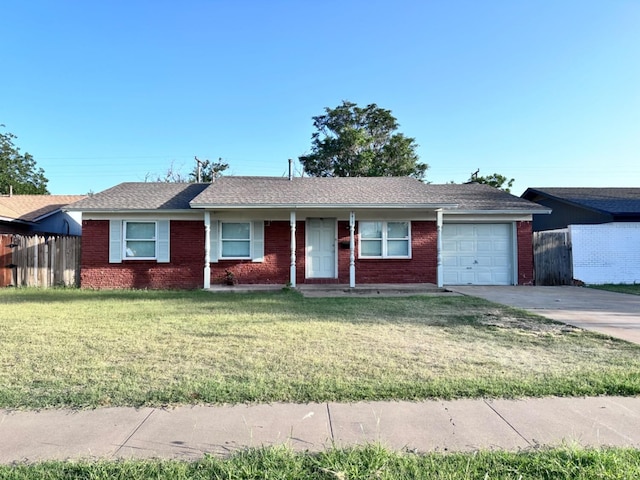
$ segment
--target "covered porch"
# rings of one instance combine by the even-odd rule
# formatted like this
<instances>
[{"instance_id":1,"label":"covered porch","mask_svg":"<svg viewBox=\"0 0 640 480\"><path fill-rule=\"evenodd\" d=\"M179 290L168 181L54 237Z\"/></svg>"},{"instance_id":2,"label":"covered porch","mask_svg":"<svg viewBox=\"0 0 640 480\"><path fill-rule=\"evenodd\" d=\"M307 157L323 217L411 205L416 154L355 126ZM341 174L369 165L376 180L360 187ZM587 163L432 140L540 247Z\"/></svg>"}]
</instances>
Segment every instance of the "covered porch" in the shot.
<instances>
[{"instance_id":1,"label":"covered porch","mask_svg":"<svg viewBox=\"0 0 640 480\"><path fill-rule=\"evenodd\" d=\"M350 289L356 289L356 271L363 260L370 271L377 267L378 277L362 279L363 269L357 274L363 288L372 291L376 289L376 285L398 284L393 275L406 270L405 279L401 282L411 286L409 276L421 284L431 282L441 288L443 284L442 269L442 240L443 210L439 208L407 210L370 208L352 209L248 209L241 212L225 210L204 210L205 248L204 289L213 287L222 265L231 265L228 261L244 260L253 264L256 269L277 257L281 268L287 265L286 277L275 282L255 280L245 281L239 278L241 284L287 284L291 289L303 285L312 288L340 291L342 285ZM225 258L222 244L226 241L224 230L227 225L240 226L244 221L246 258ZM384 237L375 238L366 244L379 248L376 253L363 254L364 240L357 238L363 221L379 228L384 225ZM412 259L430 257L433 269L430 278L412 277L406 269L413 264ZM400 245L401 251L387 252L386 225L393 226L398 230L404 230L399 239L389 239L388 244ZM424 242L424 227L432 230L430 247ZM250 268L245 265L238 268L245 272ZM280 242L278 248L273 248L274 241ZM278 231L275 238L273 228L277 225ZM413 253L412 245L420 245ZM215 264L218 272L212 271Z\"/></svg>"}]
</instances>

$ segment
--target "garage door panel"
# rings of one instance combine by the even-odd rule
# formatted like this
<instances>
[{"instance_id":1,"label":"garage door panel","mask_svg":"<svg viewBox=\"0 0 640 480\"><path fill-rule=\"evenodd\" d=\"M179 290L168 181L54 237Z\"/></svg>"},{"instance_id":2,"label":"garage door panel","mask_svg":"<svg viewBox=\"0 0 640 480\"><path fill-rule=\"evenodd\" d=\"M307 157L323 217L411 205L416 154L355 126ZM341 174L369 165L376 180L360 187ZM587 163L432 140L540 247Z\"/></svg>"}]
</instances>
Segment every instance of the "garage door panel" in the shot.
<instances>
[{"instance_id":1,"label":"garage door panel","mask_svg":"<svg viewBox=\"0 0 640 480\"><path fill-rule=\"evenodd\" d=\"M480 224L474 226L474 231L477 237L481 238L486 237L492 237L494 234L493 230L492 225L484 225Z\"/></svg>"},{"instance_id":2,"label":"garage door panel","mask_svg":"<svg viewBox=\"0 0 640 480\"><path fill-rule=\"evenodd\" d=\"M482 255L484 256L477 255L473 260L471 265L477 267L490 267L494 265L494 257L492 256L488 256Z\"/></svg>"},{"instance_id":3,"label":"garage door panel","mask_svg":"<svg viewBox=\"0 0 640 480\"><path fill-rule=\"evenodd\" d=\"M513 255L512 228L511 224L443 224L443 282L447 284L506 285L512 284L513 268Z\"/></svg>"},{"instance_id":4,"label":"garage door panel","mask_svg":"<svg viewBox=\"0 0 640 480\"><path fill-rule=\"evenodd\" d=\"M474 243L471 241L465 240L461 240L457 242L457 251L460 252L470 252L474 251Z\"/></svg>"},{"instance_id":5,"label":"garage door panel","mask_svg":"<svg viewBox=\"0 0 640 480\"><path fill-rule=\"evenodd\" d=\"M476 249L475 247L474 251L479 252L493 252L494 250L494 243L489 240L479 240L476 244Z\"/></svg>"},{"instance_id":6,"label":"garage door panel","mask_svg":"<svg viewBox=\"0 0 640 480\"><path fill-rule=\"evenodd\" d=\"M503 268L512 266L511 265L511 263L510 259L506 258L493 257L492 261L492 265L496 267L503 267Z\"/></svg>"},{"instance_id":7,"label":"garage door panel","mask_svg":"<svg viewBox=\"0 0 640 480\"><path fill-rule=\"evenodd\" d=\"M460 258L455 256L446 256L448 257L443 257L443 266L448 267L454 267L459 266L459 264Z\"/></svg>"}]
</instances>

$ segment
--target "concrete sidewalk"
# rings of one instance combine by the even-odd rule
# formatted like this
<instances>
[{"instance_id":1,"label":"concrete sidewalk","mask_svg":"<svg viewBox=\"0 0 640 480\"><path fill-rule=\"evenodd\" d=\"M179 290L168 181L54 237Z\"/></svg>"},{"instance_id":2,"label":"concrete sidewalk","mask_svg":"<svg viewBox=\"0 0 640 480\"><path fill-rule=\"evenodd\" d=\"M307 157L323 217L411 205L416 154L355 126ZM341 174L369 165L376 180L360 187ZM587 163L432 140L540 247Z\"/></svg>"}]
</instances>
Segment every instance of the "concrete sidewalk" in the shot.
<instances>
[{"instance_id":1,"label":"concrete sidewalk","mask_svg":"<svg viewBox=\"0 0 640 480\"><path fill-rule=\"evenodd\" d=\"M392 449L419 452L471 451L479 449L519 450L543 445L556 446L565 443L587 446L617 446L640 447L640 397L598 397L594 398L552 398L513 400L461 400L453 401L292 404L218 406L191 406L168 409L152 408L109 408L90 410L0 411L0 463L72 459L167 458L189 460L201 458L204 454L227 455L242 448L285 444L296 450L320 451L332 445L341 446L378 442Z\"/></svg>"}]
</instances>

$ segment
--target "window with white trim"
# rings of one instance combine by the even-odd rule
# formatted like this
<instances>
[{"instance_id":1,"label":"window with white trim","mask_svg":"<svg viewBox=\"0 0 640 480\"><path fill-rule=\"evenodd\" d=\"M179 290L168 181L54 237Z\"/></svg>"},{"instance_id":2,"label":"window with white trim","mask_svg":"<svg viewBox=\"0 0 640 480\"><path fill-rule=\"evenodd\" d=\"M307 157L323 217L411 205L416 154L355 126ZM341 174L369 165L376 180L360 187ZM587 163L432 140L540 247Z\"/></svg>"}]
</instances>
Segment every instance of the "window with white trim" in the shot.
<instances>
[{"instance_id":1,"label":"window with white trim","mask_svg":"<svg viewBox=\"0 0 640 480\"><path fill-rule=\"evenodd\" d=\"M411 258L411 245L410 222L406 221L359 221L359 258Z\"/></svg>"},{"instance_id":2,"label":"window with white trim","mask_svg":"<svg viewBox=\"0 0 640 480\"><path fill-rule=\"evenodd\" d=\"M157 226L156 222L140 222L124 221L123 244L123 258L128 259L157 259L157 254L156 242L157 236Z\"/></svg>"},{"instance_id":3,"label":"window with white trim","mask_svg":"<svg viewBox=\"0 0 640 480\"><path fill-rule=\"evenodd\" d=\"M251 259L251 222L220 222L220 238L221 248L220 259Z\"/></svg>"}]
</instances>

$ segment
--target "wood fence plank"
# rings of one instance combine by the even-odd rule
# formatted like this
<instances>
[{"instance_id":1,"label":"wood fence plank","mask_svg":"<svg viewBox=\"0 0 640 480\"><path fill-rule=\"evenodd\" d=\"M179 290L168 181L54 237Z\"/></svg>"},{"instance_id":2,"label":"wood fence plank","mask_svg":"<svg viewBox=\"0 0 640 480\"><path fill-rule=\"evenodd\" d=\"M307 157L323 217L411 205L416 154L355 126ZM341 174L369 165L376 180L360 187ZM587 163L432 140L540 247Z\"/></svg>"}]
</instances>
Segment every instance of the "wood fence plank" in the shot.
<instances>
[{"instance_id":1,"label":"wood fence plank","mask_svg":"<svg viewBox=\"0 0 640 480\"><path fill-rule=\"evenodd\" d=\"M571 252L571 244L568 229L550 231L534 232L533 238L534 260L535 285L571 285L573 281L572 261Z\"/></svg>"},{"instance_id":2,"label":"wood fence plank","mask_svg":"<svg viewBox=\"0 0 640 480\"><path fill-rule=\"evenodd\" d=\"M16 266L14 284L18 286L33 286L45 288L55 286L79 286L79 282L81 237L69 236L52 236L46 237L37 235L25 236L15 235L13 241L18 246L14 248L11 256L12 262Z\"/></svg>"}]
</instances>

